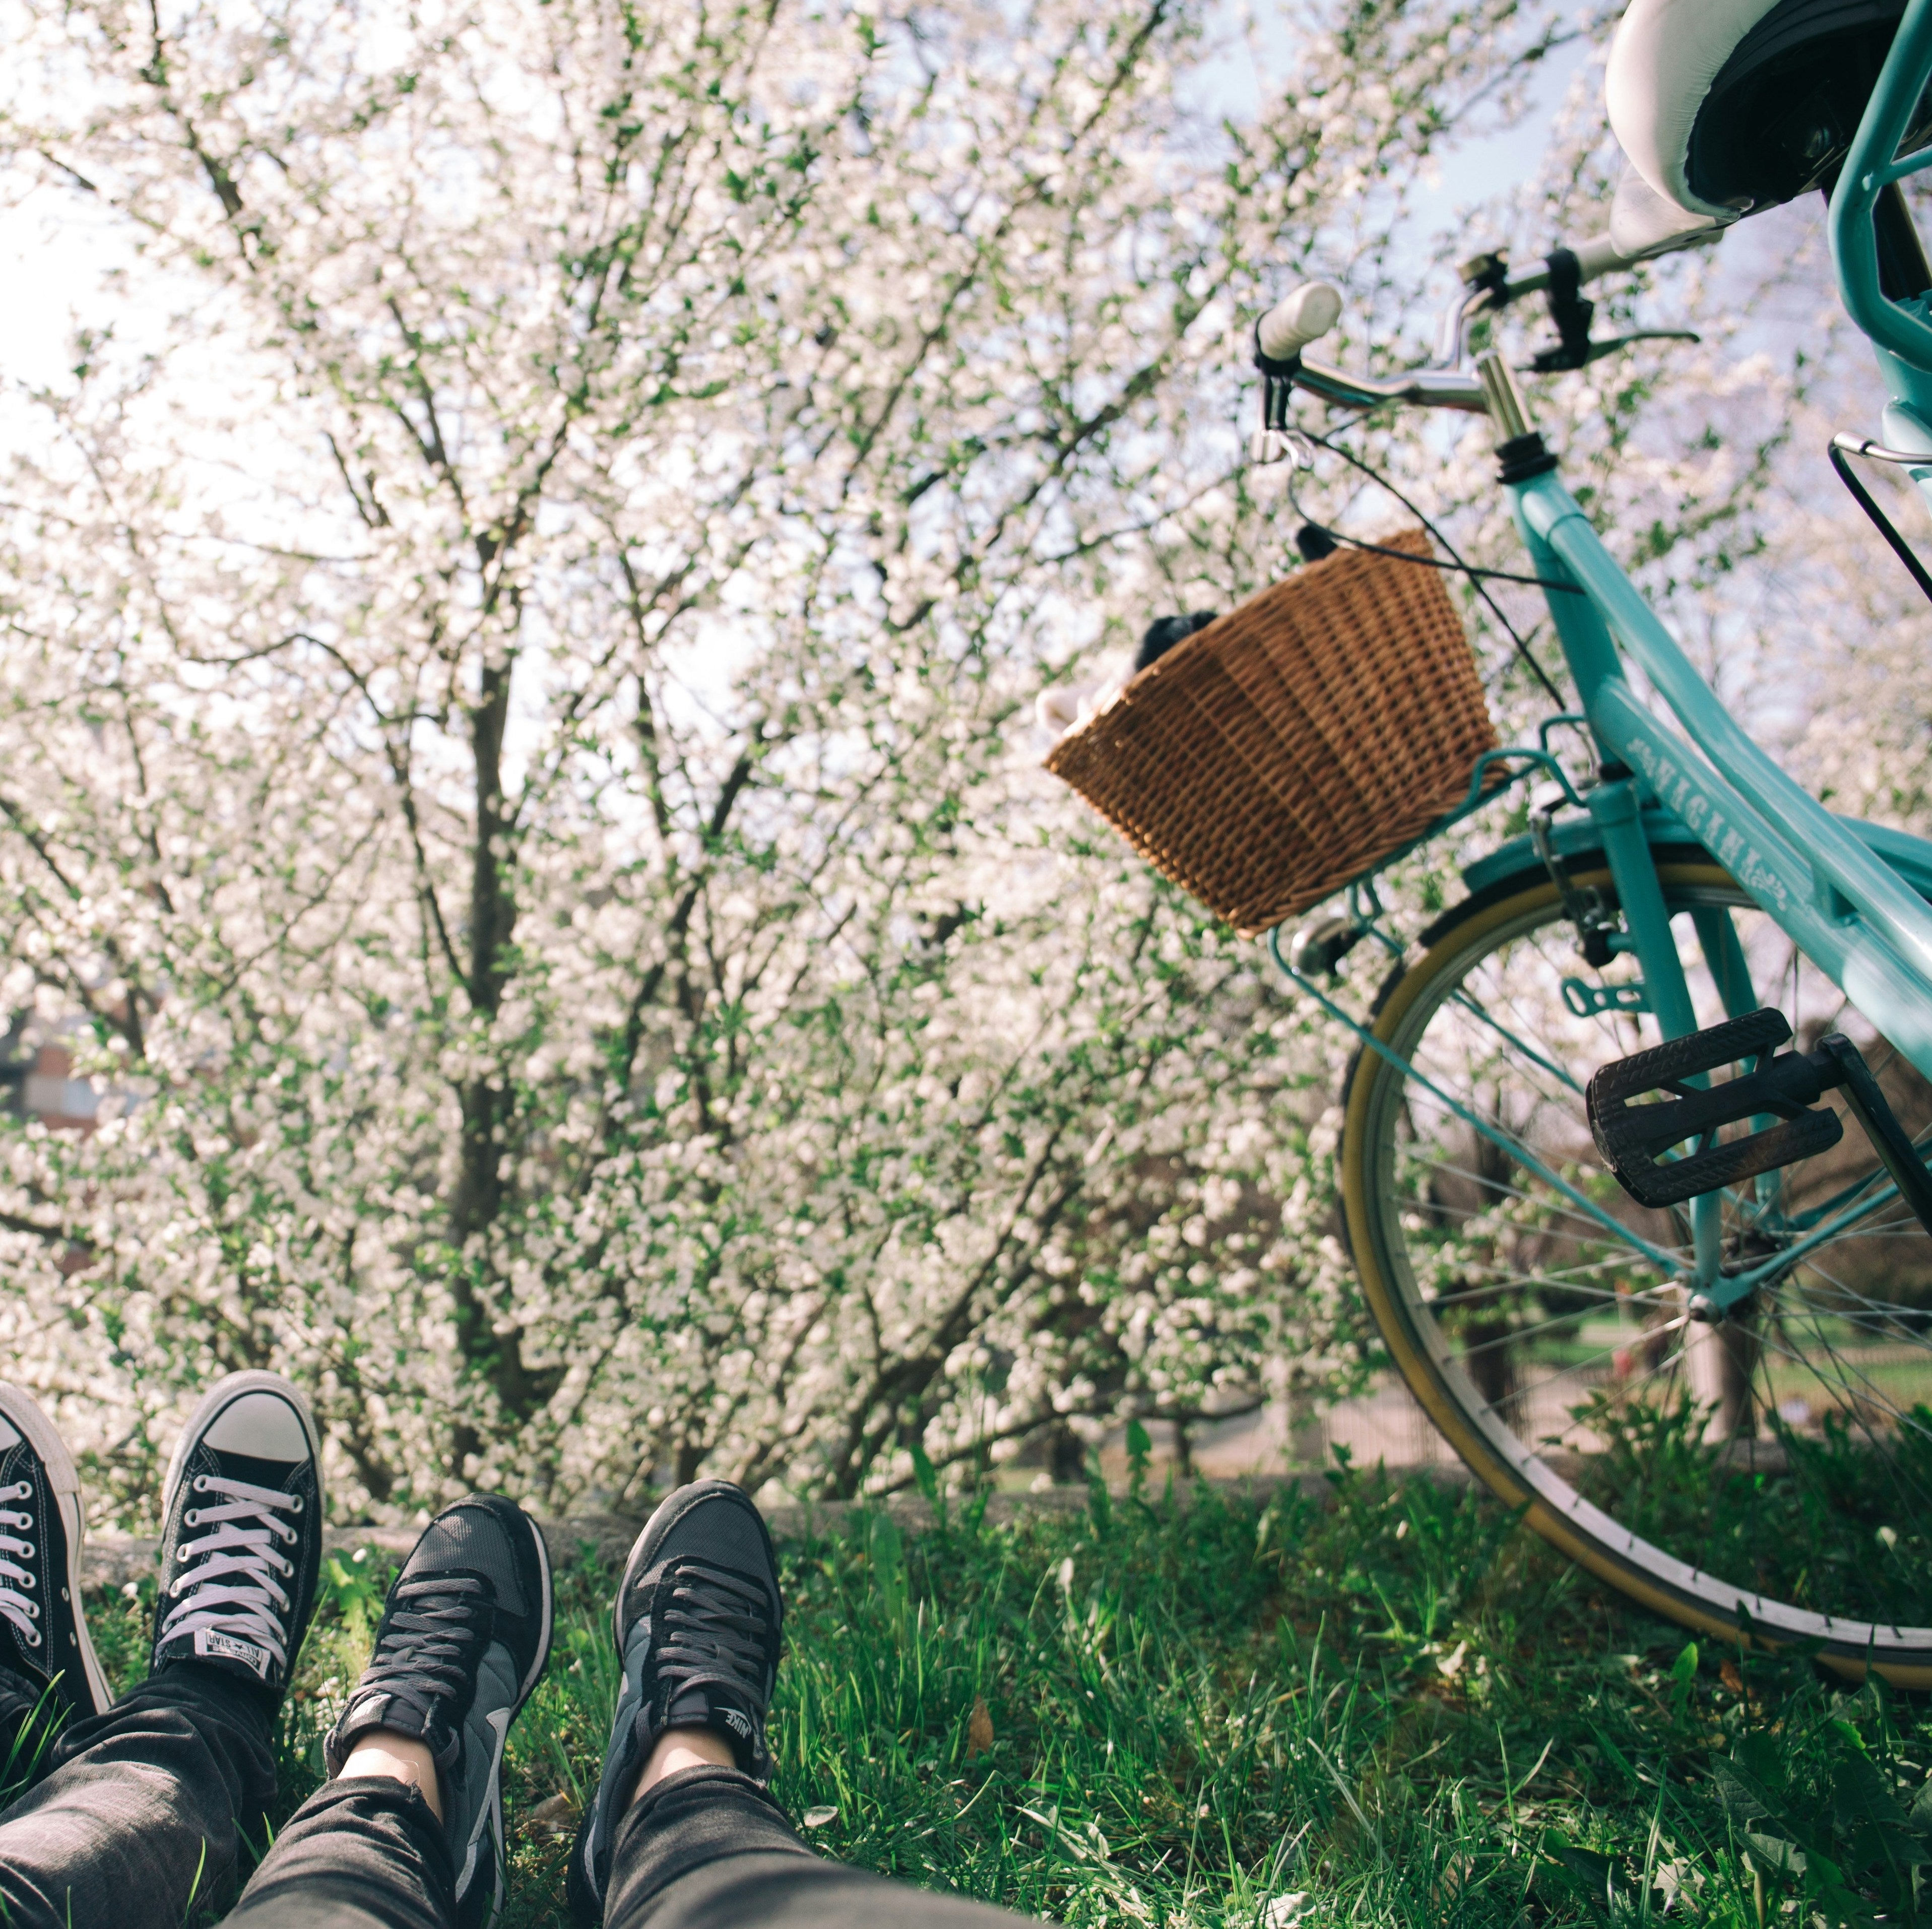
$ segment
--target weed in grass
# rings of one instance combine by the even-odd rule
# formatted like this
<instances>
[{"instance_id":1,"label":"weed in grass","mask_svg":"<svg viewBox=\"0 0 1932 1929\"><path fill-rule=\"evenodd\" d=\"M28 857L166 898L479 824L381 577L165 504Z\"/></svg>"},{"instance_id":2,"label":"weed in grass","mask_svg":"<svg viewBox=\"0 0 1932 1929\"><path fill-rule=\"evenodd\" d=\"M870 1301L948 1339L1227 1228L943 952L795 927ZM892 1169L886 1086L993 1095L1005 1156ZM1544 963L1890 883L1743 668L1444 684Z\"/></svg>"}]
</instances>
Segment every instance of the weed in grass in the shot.
<instances>
[{"instance_id":1,"label":"weed in grass","mask_svg":"<svg viewBox=\"0 0 1932 1929\"><path fill-rule=\"evenodd\" d=\"M969 1505L926 1534L905 1535L875 1513L781 1550L790 1614L773 1730L779 1796L823 1851L914 1882L947 1887L1069 1923L1321 1929L1366 1922L1438 1929L1691 1922L1738 1929L1915 1921L1932 1854L1931 1726L1918 1707L1876 1688L1842 1692L1798 1658L1754 1656L1684 1636L1605 1594L1483 1496L1345 1468L1324 1496L1094 1496L1087 1514L993 1526ZM563 1924L562 1869L575 1814L598 1775L616 1684L608 1611L614 1573L559 1548L557 1633L548 1673L512 1733L507 1772L513 1876L504 1929ZM279 1738L286 1810L320 1778L317 1742L362 1662L385 1576L362 1563L326 1588ZM145 1654L145 1602L111 1598L90 1610L98 1640L118 1678Z\"/></svg>"}]
</instances>

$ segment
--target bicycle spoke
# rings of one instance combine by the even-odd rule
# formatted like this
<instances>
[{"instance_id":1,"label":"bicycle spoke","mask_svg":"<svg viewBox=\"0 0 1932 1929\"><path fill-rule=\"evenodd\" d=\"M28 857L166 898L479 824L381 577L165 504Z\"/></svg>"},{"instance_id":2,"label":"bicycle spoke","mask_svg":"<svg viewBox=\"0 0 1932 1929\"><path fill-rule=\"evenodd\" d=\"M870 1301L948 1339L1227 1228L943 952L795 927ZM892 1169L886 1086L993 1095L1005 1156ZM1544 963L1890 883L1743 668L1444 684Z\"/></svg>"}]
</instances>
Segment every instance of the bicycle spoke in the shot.
<instances>
[{"instance_id":1,"label":"bicycle spoke","mask_svg":"<svg viewBox=\"0 0 1932 1929\"><path fill-rule=\"evenodd\" d=\"M1430 1160L1413 1154L1412 1162L1425 1168L1459 1178L1503 1197L1534 1204L1586 1229L1600 1240L1606 1231L1601 1222L1578 1214L1572 1206L1552 1203L1546 1195L1535 1194L1444 1160ZM1444 1210L1459 1210L1465 1209L1444 1207Z\"/></svg>"},{"instance_id":2,"label":"bicycle spoke","mask_svg":"<svg viewBox=\"0 0 1932 1929\"><path fill-rule=\"evenodd\" d=\"M1584 1088L1573 1076L1547 1058L1534 1051L1466 994L1458 993L1456 1001L1472 1013L1480 1022L1489 1026L1508 1042L1514 1045L1528 1060L1556 1078L1572 1092L1580 1096Z\"/></svg>"}]
</instances>

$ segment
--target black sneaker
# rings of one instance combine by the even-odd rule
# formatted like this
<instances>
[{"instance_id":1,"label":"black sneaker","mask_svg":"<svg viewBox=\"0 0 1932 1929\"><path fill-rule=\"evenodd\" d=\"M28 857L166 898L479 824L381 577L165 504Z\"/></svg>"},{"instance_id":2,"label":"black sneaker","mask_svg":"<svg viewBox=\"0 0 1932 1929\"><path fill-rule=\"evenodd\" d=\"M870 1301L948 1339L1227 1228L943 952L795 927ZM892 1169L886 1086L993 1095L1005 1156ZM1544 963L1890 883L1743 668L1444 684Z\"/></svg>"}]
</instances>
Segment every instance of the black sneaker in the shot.
<instances>
[{"instance_id":1,"label":"black sneaker","mask_svg":"<svg viewBox=\"0 0 1932 1929\"><path fill-rule=\"evenodd\" d=\"M545 1544L534 1521L509 1499L478 1495L452 1505L429 1524L390 1590L371 1660L324 1747L330 1774L337 1774L357 1742L380 1730L416 1739L428 1748L438 1768L443 1824L456 1874L457 1924L465 1929L493 1920L503 1900L506 1868L500 1776L508 1729L544 1670L552 1634L552 1588Z\"/></svg>"},{"instance_id":2,"label":"black sneaker","mask_svg":"<svg viewBox=\"0 0 1932 1929\"><path fill-rule=\"evenodd\" d=\"M52 1424L28 1393L0 1382L0 1669L22 1679L51 1714L58 1710L62 1719L82 1719L105 1711L112 1700L86 1627L81 1597L80 1564L84 1527L77 1474L71 1456Z\"/></svg>"},{"instance_id":3,"label":"black sneaker","mask_svg":"<svg viewBox=\"0 0 1932 1929\"><path fill-rule=\"evenodd\" d=\"M161 1568L150 1673L184 1660L201 1661L280 1696L285 1690L313 1610L319 1576L324 1514L319 1437L307 1400L290 1381L270 1372L231 1373L211 1388L189 1421L173 1454L164 1490Z\"/></svg>"},{"instance_id":4,"label":"black sneaker","mask_svg":"<svg viewBox=\"0 0 1932 1929\"><path fill-rule=\"evenodd\" d=\"M783 1610L772 1542L763 1519L747 1493L732 1483L711 1479L676 1489L656 1510L632 1549L617 1595L614 1622L622 1672L610 1740L598 1788L580 1823L568 1872L568 1904L580 1922L601 1922L615 1831L658 1737L673 1727L706 1727L730 1742L740 1769L763 1782L772 1773L764 1729L779 1655Z\"/></svg>"}]
</instances>

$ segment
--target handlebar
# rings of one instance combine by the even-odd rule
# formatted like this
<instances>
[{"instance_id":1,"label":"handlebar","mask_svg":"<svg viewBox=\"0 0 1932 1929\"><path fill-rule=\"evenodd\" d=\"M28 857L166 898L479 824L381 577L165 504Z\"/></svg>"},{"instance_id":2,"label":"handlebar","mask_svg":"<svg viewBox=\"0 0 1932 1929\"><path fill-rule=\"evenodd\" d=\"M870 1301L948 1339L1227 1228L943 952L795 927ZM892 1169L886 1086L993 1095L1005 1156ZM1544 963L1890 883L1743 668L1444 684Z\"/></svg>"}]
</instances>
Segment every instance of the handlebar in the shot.
<instances>
[{"instance_id":1,"label":"handlebar","mask_svg":"<svg viewBox=\"0 0 1932 1929\"><path fill-rule=\"evenodd\" d=\"M1453 368L1412 371L1389 377L1354 376L1306 359L1302 352L1332 328L1342 312L1341 292L1330 284L1304 284L1259 319L1254 328L1256 346L1267 374L1286 375L1294 384L1343 406L1359 406L1382 401L1402 401L1484 412L1487 406L1475 376Z\"/></svg>"},{"instance_id":2,"label":"handlebar","mask_svg":"<svg viewBox=\"0 0 1932 1929\"><path fill-rule=\"evenodd\" d=\"M1383 378L1350 374L1302 358L1294 378L1295 385L1342 406L1365 407L1385 402L1400 402L1425 407L1444 408L1480 414L1488 412L1485 392L1475 375L1457 370L1424 369Z\"/></svg>"},{"instance_id":3,"label":"handlebar","mask_svg":"<svg viewBox=\"0 0 1932 1929\"><path fill-rule=\"evenodd\" d=\"M1673 208L1633 174L1618 190L1610 231L1553 253L1535 268L1512 277L1500 252L1479 256L1464 265L1465 291L1443 314L1435 364L1388 376L1355 376L1306 358L1304 351L1334 328L1342 308L1340 292L1328 283L1305 284L1262 316L1255 328L1256 346L1271 383L1291 383L1340 406L1359 409L1391 402L1486 414L1490 406L1484 384L1462 366L1469 323L1529 296L1550 290L1552 313L1568 302L1587 344L1589 304L1576 303L1576 292L1584 284L1671 252L1714 240L1723 226ZM1269 406L1262 434L1286 426L1276 407ZM1570 341L1570 324L1558 314L1558 326ZM1580 362L1540 362L1541 367L1580 365Z\"/></svg>"}]
</instances>

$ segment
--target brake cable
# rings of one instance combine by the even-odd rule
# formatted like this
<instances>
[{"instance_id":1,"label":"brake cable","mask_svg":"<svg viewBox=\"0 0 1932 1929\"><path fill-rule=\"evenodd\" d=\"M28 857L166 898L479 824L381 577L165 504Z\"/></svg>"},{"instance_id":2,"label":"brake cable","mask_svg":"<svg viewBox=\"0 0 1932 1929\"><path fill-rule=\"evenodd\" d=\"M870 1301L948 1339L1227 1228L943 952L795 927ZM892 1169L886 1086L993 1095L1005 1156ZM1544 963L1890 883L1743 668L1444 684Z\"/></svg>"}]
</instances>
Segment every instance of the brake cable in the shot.
<instances>
[{"instance_id":1,"label":"brake cable","mask_svg":"<svg viewBox=\"0 0 1932 1929\"><path fill-rule=\"evenodd\" d=\"M1586 963L1599 971L1609 964L1614 954L1610 940L1617 921L1597 886L1578 886L1571 878L1563 857L1555 849L1552 835L1554 812L1563 800L1560 798L1531 814L1530 830L1533 848L1560 895L1564 918L1573 924L1578 934L1579 950Z\"/></svg>"},{"instance_id":2,"label":"brake cable","mask_svg":"<svg viewBox=\"0 0 1932 1929\"><path fill-rule=\"evenodd\" d=\"M1409 512L1453 560L1448 562L1363 542L1306 518L1295 495L1292 478L1287 487L1291 504L1306 523L1336 543L1466 575L1551 701L1562 708L1564 699L1557 686L1484 584L1485 578L1515 582L1575 594L1582 593L1577 585L1508 572L1488 569L1468 563L1437 526L1418 506L1374 467L1326 436L1297 428L1291 432L1312 447L1318 446L1335 454L1370 478Z\"/></svg>"}]
</instances>

